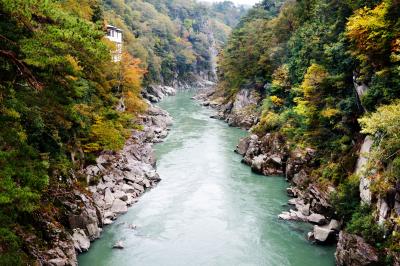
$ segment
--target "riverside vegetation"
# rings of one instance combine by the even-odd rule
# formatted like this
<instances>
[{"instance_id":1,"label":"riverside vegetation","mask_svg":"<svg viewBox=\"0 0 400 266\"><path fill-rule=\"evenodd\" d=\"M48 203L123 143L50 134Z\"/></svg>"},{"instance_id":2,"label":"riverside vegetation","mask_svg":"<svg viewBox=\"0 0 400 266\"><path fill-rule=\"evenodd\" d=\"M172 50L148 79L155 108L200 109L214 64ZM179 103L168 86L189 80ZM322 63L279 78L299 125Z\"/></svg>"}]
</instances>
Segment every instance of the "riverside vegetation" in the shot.
<instances>
[{"instance_id":1,"label":"riverside vegetation","mask_svg":"<svg viewBox=\"0 0 400 266\"><path fill-rule=\"evenodd\" d=\"M155 163L150 143L157 142L167 135L166 128L170 123L168 115L151 105L143 96L155 102L175 90L164 86L185 87L216 81L214 56L221 47L218 64L218 86L203 96L207 104L219 109L218 117L226 120L230 125L251 129L252 135L239 143L237 150L254 171L267 175L278 174L286 176L293 186L289 191L296 209L283 214L282 218L307 221L317 224L309 237L318 243L339 241L336 256L339 265L400 265L400 134L400 3L396 0L341 1L325 0L264 0L245 13L245 9L236 7L230 2L208 5L189 0L82 0L0 0L0 140L0 265L42 264L55 265L76 265L76 252L86 250L91 241L99 237L101 228L126 210L146 188L152 188L159 180L153 168ZM120 63L112 63L110 53L115 47L105 37L105 24L115 25L124 31L124 53Z\"/></svg>"}]
</instances>

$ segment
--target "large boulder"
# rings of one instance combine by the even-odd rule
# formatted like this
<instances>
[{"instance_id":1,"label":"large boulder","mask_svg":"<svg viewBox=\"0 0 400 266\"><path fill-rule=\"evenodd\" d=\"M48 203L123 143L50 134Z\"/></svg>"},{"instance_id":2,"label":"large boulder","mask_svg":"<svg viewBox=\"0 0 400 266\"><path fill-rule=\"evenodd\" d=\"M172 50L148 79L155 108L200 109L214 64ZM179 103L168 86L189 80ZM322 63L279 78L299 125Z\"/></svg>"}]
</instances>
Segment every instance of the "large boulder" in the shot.
<instances>
[{"instance_id":1,"label":"large boulder","mask_svg":"<svg viewBox=\"0 0 400 266\"><path fill-rule=\"evenodd\" d=\"M327 223L327 221L325 217L326 216L320 215L322 214L313 213L307 217L309 222L315 224L319 225L323 225Z\"/></svg>"},{"instance_id":2,"label":"large boulder","mask_svg":"<svg viewBox=\"0 0 400 266\"><path fill-rule=\"evenodd\" d=\"M126 213L128 210L126 202L123 201L119 199L115 199L112 205L110 210L112 213L121 214Z\"/></svg>"},{"instance_id":3,"label":"large boulder","mask_svg":"<svg viewBox=\"0 0 400 266\"><path fill-rule=\"evenodd\" d=\"M333 242L334 231L329 228L330 227L325 226L321 226L315 225L313 229L313 236L316 242L320 244L325 244Z\"/></svg>"},{"instance_id":4,"label":"large boulder","mask_svg":"<svg viewBox=\"0 0 400 266\"><path fill-rule=\"evenodd\" d=\"M104 207L105 209L109 209L112 206L114 199L113 193L111 192L110 188L106 188L105 190L104 199L105 204Z\"/></svg>"},{"instance_id":5,"label":"large boulder","mask_svg":"<svg viewBox=\"0 0 400 266\"><path fill-rule=\"evenodd\" d=\"M244 137L239 140L239 144L237 146L235 150L235 152L243 156L245 155L249 147L250 141L250 137Z\"/></svg>"},{"instance_id":6,"label":"large boulder","mask_svg":"<svg viewBox=\"0 0 400 266\"><path fill-rule=\"evenodd\" d=\"M307 194L306 196L309 200L311 205L311 209L313 212L323 214L329 217L331 217L333 213L333 208L331 204L329 203L330 197L330 193L333 191L328 190L324 190L320 188L314 184L311 184L307 189Z\"/></svg>"},{"instance_id":7,"label":"large boulder","mask_svg":"<svg viewBox=\"0 0 400 266\"><path fill-rule=\"evenodd\" d=\"M75 248L79 253L84 252L88 250L90 246L90 240L82 229L74 229L73 232L72 238L74 242L74 246Z\"/></svg>"},{"instance_id":8,"label":"large boulder","mask_svg":"<svg viewBox=\"0 0 400 266\"><path fill-rule=\"evenodd\" d=\"M342 266L367 266L380 265L377 250L373 247L367 243L366 243L364 239L356 235L347 233L342 230L339 235L339 240L337 245L337 249L335 255L337 265Z\"/></svg>"},{"instance_id":9,"label":"large boulder","mask_svg":"<svg viewBox=\"0 0 400 266\"><path fill-rule=\"evenodd\" d=\"M295 174L292 180L293 184L294 184L298 187L303 188L306 186L309 180L309 177L306 171L305 170L301 170L301 171Z\"/></svg>"},{"instance_id":10,"label":"large boulder","mask_svg":"<svg viewBox=\"0 0 400 266\"><path fill-rule=\"evenodd\" d=\"M259 102L261 98L257 90L251 89L241 89L236 95L233 101L231 101L227 104L221 107L222 117L225 117L225 121L231 126L239 127L249 129L257 123L259 114L256 107Z\"/></svg>"}]
</instances>

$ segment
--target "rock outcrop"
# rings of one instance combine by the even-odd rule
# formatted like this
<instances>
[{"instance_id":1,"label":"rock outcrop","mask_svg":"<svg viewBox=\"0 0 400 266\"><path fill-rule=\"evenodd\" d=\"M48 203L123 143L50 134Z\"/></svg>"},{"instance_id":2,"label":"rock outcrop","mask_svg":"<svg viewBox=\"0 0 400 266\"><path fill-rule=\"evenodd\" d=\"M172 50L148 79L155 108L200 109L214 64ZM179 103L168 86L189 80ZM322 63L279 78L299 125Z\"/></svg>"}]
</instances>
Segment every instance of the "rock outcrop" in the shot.
<instances>
[{"instance_id":1,"label":"rock outcrop","mask_svg":"<svg viewBox=\"0 0 400 266\"><path fill-rule=\"evenodd\" d=\"M243 128L248 130L258 122L259 112L257 111L257 107L261 100L260 94L254 89L242 89L227 101L224 100L224 97L216 95L214 91L207 91L197 95L194 99L200 100L204 106L210 106L217 109L218 113L211 117L218 119L226 121L230 126Z\"/></svg>"},{"instance_id":2,"label":"rock outcrop","mask_svg":"<svg viewBox=\"0 0 400 266\"><path fill-rule=\"evenodd\" d=\"M159 85L150 85L148 86L142 90L142 94L144 98L149 100L150 102L155 103L159 102L167 96L172 96L176 94L176 92L175 88L169 86Z\"/></svg>"},{"instance_id":3,"label":"rock outcrop","mask_svg":"<svg viewBox=\"0 0 400 266\"><path fill-rule=\"evenodd\" d=\"M323 225L314 225L313 230L313 231L308 233L308 239L319 244L331 244L337 241L338 235L339 232L341 227L340 223L336 220L331 220L329 224Z\"/></svg>"},{"instance_id":4,"label":"rock outcrop","mask_svg":"<svg viewBox=\"0 0 400 266\"><path fill-rule=\"evenodd\" d=\"M339 235L339 240L337 245L337 249L335 254L336 260L337 265L344 266L360 266L379 265L378 254L375 248L365 242L364 239L356 235L345 233L347 232L342 231Z\"/></svg>"},{"instance_id":5,"label":"rock outcrop","mask_svg":"<svg viewBox=\"0 0 400 266\"><path fill-rule=\"evenodd\" d=\"M370 150L372 146L373 142L372 138L370 136L366 136L361 146L359 153L359 157L356 164L355 173L359 176L360 180L360 186L359 184L360 192L360 197L362 202L366 204L371 204L372 196L370 189L371 184L371 180L366 176L365 172L365 168L367 164L368 160L367 156L366 155Z\"/></svg>"},{"instance_id":6,"label":"rock outcrop","mask_svg":"<svg viewBox=\"0 0 400 266\"><path fill-rule=\"evenodd\" d=\"M235 151L240 154L244 157L242 162L250 166L253 171L265 175L283 175L288 155L288 149L283 139L280 135L276 134L267 134L261 138L256 135L252 135L248 137L242 138L237 146Z\"/></svg>"}]
</instances>

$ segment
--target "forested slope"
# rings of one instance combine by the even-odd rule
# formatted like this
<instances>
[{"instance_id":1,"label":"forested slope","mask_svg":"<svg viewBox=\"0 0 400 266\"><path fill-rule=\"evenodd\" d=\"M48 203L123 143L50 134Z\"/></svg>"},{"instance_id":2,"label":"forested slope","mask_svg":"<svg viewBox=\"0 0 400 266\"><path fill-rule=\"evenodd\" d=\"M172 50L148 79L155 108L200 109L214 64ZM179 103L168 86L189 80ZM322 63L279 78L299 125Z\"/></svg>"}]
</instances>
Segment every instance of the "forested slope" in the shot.
<instances>
[{"instance_id":1,"label":"forested slope","mask_svg":"<svg viewBox=\"0 0 400 266\"><path fill-rule=\"evenodd\" d=\"M122 1L118 0L106 0L105 5L105 19L110 23L124 29L127 46L127 50L142 60L143 65L148 71L145 80L146 84L156 82L171 85L183 81L191 81L196 74L206 78L214 79L214 74L210 73L212 61L210 49L219 46L225 42L232 26L236 24L245 11L244 9L238 9L230 2L221 3L208 6L203 5L191 0L187 1L135 0Z\"/></svg>"},{"instance_id":2,"label":"forested slope","mask_svg":"<svg viewBox=\"0 0 400 266\"><path fill-rule=\"evenodd\" d=\"M400 150L399 134L400 118L399 114L400 82L400 2L395 0L345 1L316 0L310 1L275 1L265 0L249 11L232 33L219 61L219 87L213 97L223 105L222 116L234 125L247 127L248 121L241 124L235 120L240 114L237 107L246 104L245 116L256 114L257 118L250 129L262 141L272 140L280 142L283 138L288 149L282 159L286 166L293 162L296 152L305 151L309 154L316 153L307 166L301 166L306 173L296 174L294 180L291 172L286 172L287 178L306 191L317 186L319 190L327 193L334 210L332 217L342 221L345 232L359 235L378 250L381 264L399 263L399 217ZM269 161L259 162L265 156L249 162L256 170L260 166L265 173L271 170ZM367 147L370 139L373 143L369 153L360 155L360 146ZM357 160L363 166L363 155L369 160L363 169L355 169ZM224 100L217 100L222 96Z\"/></svg>"},{"instance_id":3,"label":"forested slope","mask_svg":"<svg viewBox=\"0 0 400 266\"><path fill-rule=\"evenodd\" d=\"M119 151L134 129L140 129L135 119L146 110L147 105L141 96L141 87L150 84L161 84L178 85L180 81L191 82L194 76L199 75L206 79L212 79L210 46L223 43L230 31L230 26L235 25L244 10L238 10L229 2L222 5L204 6L193 1L91 0L47 0L0 0L0 261L0 265L18 265L47 260L41 254L54 246L54 239L71 229L65 216L71 206L63 206L61 196L74 200L73 190L91 196L86 190L87 178L77 173L85 167L91 164L102 151ZM111 24L124 30L124 50L121 63L112 63L110 53L116 47L105 38L106 24ZM116 110L122 97L127 108L123 111ZM226 15L225 10L237 10L232 16Z\"/></svg>"}]
</instances>

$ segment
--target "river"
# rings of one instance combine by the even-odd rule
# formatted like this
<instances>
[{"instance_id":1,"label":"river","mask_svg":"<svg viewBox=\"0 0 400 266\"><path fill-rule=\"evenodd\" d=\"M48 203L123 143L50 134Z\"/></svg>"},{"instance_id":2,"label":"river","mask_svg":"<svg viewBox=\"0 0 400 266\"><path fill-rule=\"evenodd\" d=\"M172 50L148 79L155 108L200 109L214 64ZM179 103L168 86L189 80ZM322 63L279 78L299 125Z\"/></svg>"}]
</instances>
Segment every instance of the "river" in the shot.
<instances>
[{"instance_id":1,"label":"river","mask_svg":"<svg viewBox=\"0 0 400 266\"><path fill-rule=\"evenodd\" d=\"M284 190L288 185L282 177L267 177L254 174L249 167L240 163L241 157L233 152L239 138L246 135L246 131L229 127L224 122L208 118L213 111L200 106L190 99L194 92L186 91L165 100L159 105L174 117L174 125L166 141L155 146L157 158L157 169L162 179L161 183L155 188L141 197L139 202L113 224L105 228L101 239L94 242L88 253L79 256L79 264L83 266L115 266L136 265L140 266L227 265L231 266L242 265L305 265L334 265L334 247L323 247L310 244L306 239L306 233L311 229L310 225L279 220L277 215L286 208L288 198ZM112 245L119 240L123 240L125 248L121 250L111 249ZM130 229L127 224L137 225L137 230Z\"/></svg>"}]
</instances>

